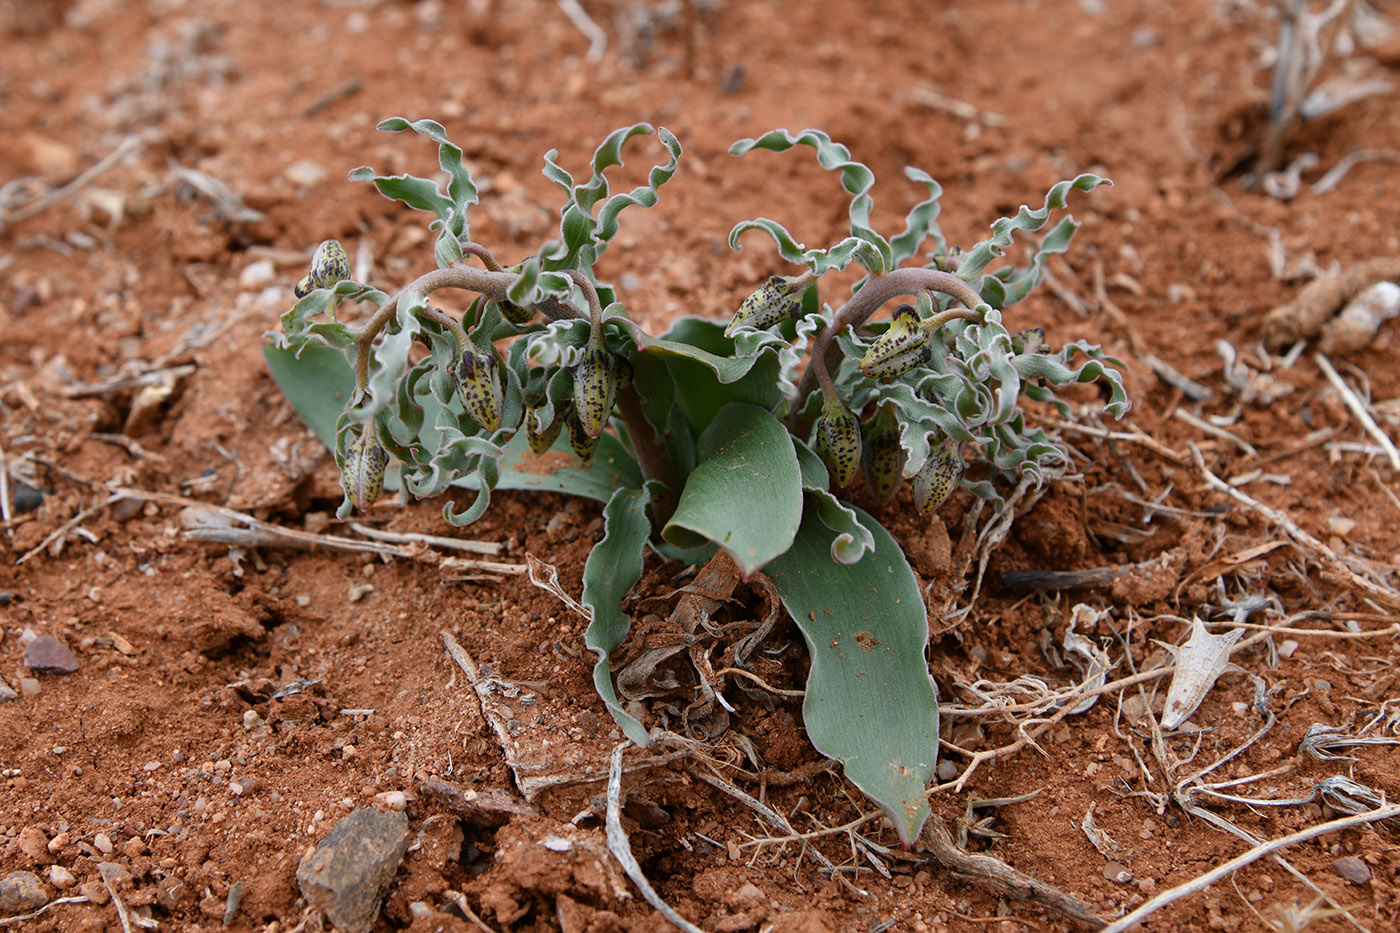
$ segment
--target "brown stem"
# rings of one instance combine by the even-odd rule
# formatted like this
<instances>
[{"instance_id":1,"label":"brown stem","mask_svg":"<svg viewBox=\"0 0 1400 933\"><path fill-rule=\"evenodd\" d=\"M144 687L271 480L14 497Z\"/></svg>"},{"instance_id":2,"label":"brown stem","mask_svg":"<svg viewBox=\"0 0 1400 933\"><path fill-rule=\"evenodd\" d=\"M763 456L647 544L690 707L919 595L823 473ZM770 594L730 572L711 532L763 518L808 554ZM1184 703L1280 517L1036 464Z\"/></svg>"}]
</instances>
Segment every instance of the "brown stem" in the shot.
<instances>
[{"instance_id":1,"label":"brown stem","mask_svg":"<svg viewBox=\"0 0 1400 933\"><path fill-rule=\"evenodd\" d=\"M891 298L931 291L947 294L972 309L983 302L981 296L968 282L954 273L918 267L904 267L869 279L854 296L838 309L832 324L823 330L814 340L809 364L799 384L796 399L788 418L789 430L802 437L810 427L810 420L801 414L807 400L818 384L827 392L830 370L839 364L840 351L833 338L847 327L859 327Z\"/></svg>"},{"instance_id":2,"label":"brown stem","mask_svg":"<svg viewBox=\"0 0 1400 933\"><path fill-rule=\"evenodd\" d=\"M644 415L639 397L634 386L630 385L618 393L617 404L635 455L645 480L656 480L664 486L664 492L652 501L654 531L659 531L673 516L677 503L676 484L670 461L653 428Z\"/></svg>"},{"instance_id":3,"label":"brown stem","mask_svg":"<svg viewBox=\"0 0 1400 933\"><path fill-rule=\"evenodd\" d=\"M504 271L482 270L466 265L458 264L424 274L390 297L368 321L357 340L356 374L357 386L363 389L369 382L369 357L374 341L393 318L399 301L404 294L416 294L423 297L439 289L456 288L475 292L496 300L504 299L509 288L518 278L516 274ZM538 305L545 314L555 320L580 317L579 313L566 303L551 299Z\"/></svg>"}]
</instances>

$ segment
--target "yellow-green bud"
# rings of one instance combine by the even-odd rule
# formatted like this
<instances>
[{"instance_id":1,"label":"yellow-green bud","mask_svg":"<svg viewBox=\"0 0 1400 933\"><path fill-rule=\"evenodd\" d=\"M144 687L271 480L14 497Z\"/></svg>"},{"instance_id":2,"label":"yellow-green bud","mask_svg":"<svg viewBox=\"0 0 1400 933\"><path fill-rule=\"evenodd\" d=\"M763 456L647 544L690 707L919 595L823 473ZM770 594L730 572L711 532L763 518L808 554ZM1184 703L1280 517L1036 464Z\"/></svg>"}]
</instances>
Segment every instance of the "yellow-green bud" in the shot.
<instances>
[{"instance_id":1,"label":"yellow-green bud","mask_svg":"<svg viewBox=\"0 0 1400 933\"><path fill-rule=\"evenodd\" d=\"M631 364L615 355L604 346L590 342L583 350L578 362L572 369L575 391L574 398L578 419L584 431L595 439L607 425L618 391L631 381Z\"/></svg>"},{"instance_id":2,"label":"yellow-green bud","mask_svg":"<svg viewBox=\"0 0 1400 933\"><path fill-rule=\"evenodd\" d=\"M382 491L385 472L389 462L389 454L379 442L372 425L368 425L347 445L341 467L341 485L352 506L359 511L367 510L377 499Z\"/></svg>"},{"instance_id":3,"label":"yellow-green bud","mask_svg":"<svg viewBox=\"0 0 1400 933\"><path fill-rule=\"evenodd\" d=\"M860 362L860 370L866 377L888 380L892 379L928 362L932 357L932 346L922 325L922 321L912 305L900 305L893 313L888 329L867 350Z\"/></svg>"},{"instance_id":4,"label":"yellow-green bud","mask_svg":"<svg viewBox=\"0 0 1400 933\"><path fill-rule=\"evenodd\" d=\"M339 242L331 238L322 242L317 248L313 256L309 274L298 283L294 290L296 297L304 297L314 289L334 287L336 283L350 278L351 273L349 257Z\"/></svg>"},{"instance_id":5,"label":"yellow-green bud","mask_svg":"<svg viewBox=\"0 0 1400 933\"><path fill-rule=\"evenodd\" d=\"M726 336L732 337L742 325L762 330L770 327L789 317L796 318L800 312L802 295L805 290L804 281L809 283L810 279L773 275L762 285L742 302L725 331Z\"/></svg>"},{"instance_id":6,"label":"yellow-green bud","mask_svg":"<svg viewBox=\"0 0 1400 933\"><path fill-rule=\"evenodd\" d=\"M924 466L914 478L913 489L914 503L919 513L926 514L935 510L943 504L958 485L962 475L964 467L959 443L950 438L945 438L931 454Z\"/></svg>"},{"instance_id":7,"label":"yellow-green bud","mask_svg":"<svg viewBox=\"0 0 1400 933\"><path fill-rule=\"evenodd\" d=\"M519 304L502 298L498 303L503 318L510 323L517 325L525 325L534 317L535 311L533 307Z\"/></svg>"},{"instance_id":8,"label":"yellow-green bud","mask_svg":"<svg viewBox=\"0 0 1400 933\"><path fill-rule=\"evenodd\" d=\"M525 422L527 441L532 452L537 455L541 454L552 447L564 424L564 419L557 410L549 425L539 427L539 407L528 408L525 418Z\"/></svg>"},{"instance_id":9,"label":"yellow-green bud","mask_svg":"<svg viewBox=\"0 0 1400 933\"><path fill-rule=\"evenodd\" d=\"M1049 348L1046 338L1046 332L1044 328L1030 328L1012 335L1011 342L1013 352L1018 355L1025 354L1035 354L1048 352Z\"/></svg>"},{"instance_id":10,"label":"yellow-green bud","mask_svg":"<svg viewBox=\"0 0 1400 933\"><path fill-rule=\"evenodd\" d=\"M488 433L494 432L500 427L503 407L503 396L499 362L494 352L488 351L479 353L469 346L463 353L453 373L459 396L467 414Z\"/></svg>"},{"instance_id":11,"label":"yellow-green bud","mask_svg":"<svg viewBox=\"0 0 1400 933\"><path fill-rule=\"evenodd\" d=\"M814 449L826 465L831 478L836 488L845 488L854 478L860 465L862 446L859 422L854 414L839 402L827 401L817 422Z\"/></svg>"},{"instance_id":12,"label":"yellow-green bud","mask_svg":"<svg viewBox=\"0 0 1400 933\"><path fill-rule=\"evenodd\" d=\"M597 438L588 434L580 420L576 409L571 405L563 414L562 419L568 432L572 448L576 455L585 463L590 461L595 451L597 443Z\"/></svg>"},{"instance_id":13,"label":"yellow-green bud","mask_svg":"<svg viewBox=\"0 0 1400 933\"><path fill-rule=\"evenodd\" d=\"M903 483L903 470L907 458L900 440L900 429L893 405L881 405L872 418L865 423L862 430L862 472L868 489L873 497L884 504L891 501L897 494Z\"/></svg>"}]
</instances>

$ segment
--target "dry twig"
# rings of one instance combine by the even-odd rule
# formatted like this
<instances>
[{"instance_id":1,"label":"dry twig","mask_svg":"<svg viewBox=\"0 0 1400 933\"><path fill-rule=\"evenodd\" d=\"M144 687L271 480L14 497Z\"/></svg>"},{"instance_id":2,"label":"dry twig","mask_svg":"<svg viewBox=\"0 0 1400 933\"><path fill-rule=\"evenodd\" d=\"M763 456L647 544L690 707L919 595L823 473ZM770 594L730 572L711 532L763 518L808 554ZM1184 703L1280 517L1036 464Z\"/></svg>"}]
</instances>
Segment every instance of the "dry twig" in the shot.
<instances>
[{"instance_id":1,"label":"dry twig","mask_svg":"<svg viewBox=\"0 0 1400 933\"><path fill-rule=\"evenodd\" d=\"M1385 452L1393 469L1400 471L1400 451L1376 422L1360 399L1341 377L1324 353L1319 352L1315 357L1318 366L1329 382L1341 397L1346 406L1361 424L1366 433L1373 437Z\"/></svg>"},{"instance_id":2,"label":"dry twig","mask_svg":"<svg viewBox=\"0 0 1400 933\"><path fill-rule=\"evenodd\" d=\"M1400 804L1390 804L1365 813L1346 817L1319 824L1281 838L1259 845L1186 883L1163 892L1103 929L1102 933L1123 933L1156 911L1184 897L1202 890L1243 867L1287 847L1325 834L1400 816Z\"/></svg>"},{"instance_id":3,"label":"dry twig","mask_svg":"<svg viewBox=\"0 0 1400 933\"><path fill-rule=\"evenodd\" d=\"M621 785L623 752L630 742L623 742L614 747L611 758L607 794L606 831L609 850L622 866L624 871L641 892L648 903L679 929L687 933L704 933L698 927L683 918L660 897L646 878L632 853L629 840L621 824Z\"/></svg>"},{"instance_id":4,"label":"dry twig","mask_svg":"<svg viewBox=\"0 0 1400 933\"><path fill-rule=\"evenodd\" d=\"M1196 467L1211 487L1227 495L1284 529L1297 544L1314 554L1329 569L1345 578L1356 587L1376 599L1393 608L1400 608L1400 595L1390 588L1382 586L1362 576L1353 570L1342 557L1325 544L1301 528L1285 514L1256 500L1225 482L1208 469L1200 452L1195 446L1190 445Z\"/></svg>"}]
</instances>

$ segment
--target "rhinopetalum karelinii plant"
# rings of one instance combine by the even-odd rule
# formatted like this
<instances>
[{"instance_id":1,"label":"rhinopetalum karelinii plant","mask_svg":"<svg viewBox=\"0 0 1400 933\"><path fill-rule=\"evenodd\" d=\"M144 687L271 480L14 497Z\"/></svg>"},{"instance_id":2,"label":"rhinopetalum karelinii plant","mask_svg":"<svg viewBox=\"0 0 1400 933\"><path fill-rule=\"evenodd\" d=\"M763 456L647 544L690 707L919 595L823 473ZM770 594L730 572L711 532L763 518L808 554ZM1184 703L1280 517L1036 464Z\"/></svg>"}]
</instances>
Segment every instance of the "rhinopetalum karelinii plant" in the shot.
<instances>
[{"instance_id":1,"label":"rhinopetalum karelinii plant","mask_svg":"<svg viewBox=\"0 0 1400 933\"><path fill-rule=\"evenodd\" d=\"M1007 330L1002 314L1037 286L1046 257L1066 250L1077 224L1066 216L1048 230L1021 265L1000 263L1016 232L1041 230L1073 190L1088 191L1108 182L1089 173L1053 186L1042 206L994 222L990 237L963 252L949 247L938 228L940 186L918 168L905 173L928 192L892 239L870 227L872 172L820 131L775 132L734 144L733 154L811 146L822 166L838 172L849 201L850 233L829 247L807 249L774 219L744 220L729 235L734 249L747 231L765 232L795 272L769 276L726 322L683 316L658 337L645 332L595 270L627 206L651 207L676 169L682 149L672 133L642 123L616 131L596 150L588 179L578 183L548 152L543 173L563 190L559 238L507 265L471 237L468 216L478 191L458 149L435 121L394 119L380 125L390 132L412 131L435 141L446 182L357 168L350 177L433 217L435 267L392 294L351 278L347 253L334 240L322 243L264 355L282 390L337 456L346 494L339 514L369 507L385 488L423 498L456 486L476 491L463 513L445 505L445 518L464 525L483 515L495 488L542 489L592 497L604 503L605 531L584 568L583 603L593 614L585 641L596 654L594 685L625 735L644 746L652 736L617 700L608 660L629 629L621 602L641 575L645 545L694 564L725 550L745 577L764 571L807 640L811 660L802 712L816 748L844 763L846 775L885 809L906 845L926 819L938 743L938 707L924 656L929 629L919 584L898 546L875 518L841 498L859 476L880 508L922 514L937 508L958 489L1000 503L1000 490L1068 460L1062 446L1024 420L1024 397L1068 409L1055 390L1074 383L1099 382L1108 389L1107 412L1118 417L1128 408L1116 362L1085 342L1050 350L1042 333ZM605 176L631 138L655 132L667 156L638 188L614 194ZM833 306L817 297L823 276L853 263L865 270L847 298ZM366 303L373 311L363 323L340 320L337 306ZM963 463L970 456L986 464L968 478ZM454 312L445 301L455 291L469 296ZM536 456L553 457L546 470L530 464Z\"/></svg>"}]
</instances>

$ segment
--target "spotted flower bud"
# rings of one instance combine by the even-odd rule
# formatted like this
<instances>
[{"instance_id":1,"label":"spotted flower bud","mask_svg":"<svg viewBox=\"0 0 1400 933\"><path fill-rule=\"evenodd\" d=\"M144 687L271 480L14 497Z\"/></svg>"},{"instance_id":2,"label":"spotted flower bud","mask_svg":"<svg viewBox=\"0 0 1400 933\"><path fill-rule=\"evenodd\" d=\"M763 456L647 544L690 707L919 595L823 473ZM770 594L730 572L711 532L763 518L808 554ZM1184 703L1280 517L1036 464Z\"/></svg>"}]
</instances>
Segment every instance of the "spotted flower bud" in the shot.
<instances>
[{"instance_id":1,"label":"spotted flower bud","mask_svg":"<svg viewBox=\"0 0 1400 933\"><path fill-rule=\"evenodd\" d=\"M932 346L918 314L912 305L905 304L897 307L891 318L888 330L869 347L860 362L860 370L867 377L890 380L928 362L932 357Z\"/></svg>"},{"instance_id":2,"label":"spotted flower bud","mask_svg":"<svg viewBox=\"0 0 1400 933\"><path fill-rule=\"evenodd\" d=\"M597 439L586 432L575 407L571 405L562 416L563 423L568 432L572 448L575 454L585 463L590 461L596 449Z\"/></svg>"},{"instance_id":3,"label":"spotted flower bud","mask_svg":"<svg viewBox=\"0 0 1400 933\"><path fill-rule=\"evenodd\" d=\"M828 400L824 405L822 413L816 424L814 448L827 467L831 478L837 488L845 488L854 478L860 465L862 444L859 422L854 414L838 401Z\"/></svg>"},{"instance_id":4,"label":"spotted flower bud","mask_svg":"<svg viewBox=\"0 0 1400 933\"><path fill-rule=\"evenodd\" d=\"M564 417L556 411L550 423L542 427L539 426L539 409L535 407L528 410L525 417L525 422L527 441L532 452L537 455L541 454L553 446L564 424Z\"/></svg>"},{"instance_id":5,"label":"spotted flower bud","mask_svg":"<svg viewBox=\"0 0 1400 933\"><path fill-rule=\"evenodd\" d=\"M385 472L389 462L389 455L385 448L379 443L372 426L368 426L347 445L341 465L341 485L353 508L361 511L366 510L376 501L382 491Z\"/></svg>"},{"instance_id":6,"label":"spotted flower bud","mask_svg":"<svg viewBox=\"0 0 1400 933\"><path fill-rule=\"evenodd\" d=\"M725 331L726 336L732 337L742 325L762 330L772 326L787 318L796 318L800 312L803 293L811 280L803 277L787 277L774 275L743 301Z\"/></svg>"},{"instance_id":7,"label":"spotted flower bud","mask_svg":"<svg viewBox=\"0 0 1400 933\"><path fill-rule=\"evenodd\" d=\"M351 273L349 257L339 242L329 238L320 244L313 255L310 272L295 286L294 293L299 298L304 297L314 289L323 288L330 288L340 281L350 278Z\"/></svg>"},{"instance_id":8,"label":"spotted flower bud","mask_svg":"<svg viewBox=\"0 0 1400 933\"><path fill-rule=\"evenodd\" d=\"M1030 328L1012 335L1011 342L1013 352L1018 355L1044 353L1049 351L1045 328Z\"/></svg>"},{"instance_id":9,"label":"spotted flower bud","mask_svg":"<svg viewBox=\"0 0 1400 933\"><path fill-rule=\"evenodd\" d=\"M459 396L466 412L479 426L489 433L494 432L500 427L503 407L503 395L499 362L494 352L489 351L477 353L470 345L463 353L453 372Z\"/></svg>"},{"instance_id":10,"label":"spotted flower bud","mask_svg":"<svg viewBox=\"0 0 1400 933\"><path fill-rule=\"evenodd\" d=\"M588 436L595 438L601 434L609 419L618 391L631 382L631 364L615 355L603 344L590 342L584 349L578 362L572 369L575 391L574 397L578 420Z\"/></svg>"},{"instance_id":11,"label":"spotted flower bud","mask_svg":"<svg viewBox=\"0 0 1400 933\"><path fill-rule=\"evenodd\" d=\"M883 405L864 425L862 431L862 471L866 485L872 496L882 503L887 503L895 497L903 483L903 473L906 457L900 438L900 429L893 405Z\"/></svg>"},{"instance_id":12,"label":"spotted flower bud","mask_svg":"<svg viewBox=\"0 0 1400 933\"><path fill-rule=\"evenodd\" d=\"M504 319L509 322L516 325L526 325L534 316L536 310L532 307L518 304L509 300L503 299L497 303Z\"/></svg>"},{"instance_id":13,"label":"spotted flower bud","mask_svg":"<svg viewBox=\"0 0 1400 933\"><path fill-rule=\"evenodd\" d=\"M930 513L942 505L959 483L964 467L959 443L950 438L945 438L941 444L933 451L924 466L914 478L913 495L916 508L922 514Z\"/></svg>"}]
</instances>

